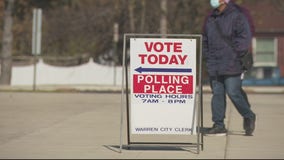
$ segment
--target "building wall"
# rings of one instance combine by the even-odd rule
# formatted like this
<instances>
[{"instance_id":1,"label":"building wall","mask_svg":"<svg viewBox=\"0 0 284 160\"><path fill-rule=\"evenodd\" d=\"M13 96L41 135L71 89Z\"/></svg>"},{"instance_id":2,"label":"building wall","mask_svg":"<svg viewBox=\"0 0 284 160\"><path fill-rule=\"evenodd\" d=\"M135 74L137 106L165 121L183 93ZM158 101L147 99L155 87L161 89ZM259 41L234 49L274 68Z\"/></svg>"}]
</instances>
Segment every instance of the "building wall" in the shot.
<instances>
[{"instance_id":1,"label":"building wall","mask_svg":"<svg viewBox=\"0 0 284 160\"><path fill-rule=\"evenodd\" d=\"M280 71L280 77L284 77L284 36L280 36L282 37L278 37L278 63Z\"/></svg>"}]
</instances>

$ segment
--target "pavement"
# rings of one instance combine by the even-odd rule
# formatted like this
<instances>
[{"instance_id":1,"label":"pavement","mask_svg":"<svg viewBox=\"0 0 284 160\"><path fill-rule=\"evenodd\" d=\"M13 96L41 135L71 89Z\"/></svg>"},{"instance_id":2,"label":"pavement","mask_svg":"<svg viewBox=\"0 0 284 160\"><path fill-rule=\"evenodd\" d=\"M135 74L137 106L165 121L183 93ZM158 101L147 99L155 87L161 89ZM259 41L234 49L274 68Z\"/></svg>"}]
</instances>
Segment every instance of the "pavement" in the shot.
<instances>
[{"instance_id":1,"label":"pavement","mask_svg":"<svg viewBox=\"0 0 284 160\"><path fill-rule=\"evenodd\" d=\"M253 110L257 116L256 129L253 136L244 136L244 132L242 128L242 118L238 113L229 99L228 100L225 123L229 132L227 136L213 137L203 136L203 149L198 154L195 147L183 145L140 145L129 148L126 147L125 108L123 105L123 115L124 119L123 124L122 144L124 145L120 153L121 101L120 86L79 86L75 87L65 86L38 86L35 92L31 87L17 87L1 86L0 91L0 158L3 159L284 159L284 130L283 126L284 118L284 87L244 87L247 92ZM211 95L209 86L204 86L203 103L203 119L204 127L212 127L210 105ZM165 135L161 138L168 141L177 139L183 141L195 141L197 137L174 137ZM146 138L142 136L141 139Z\"/></svg>"}]
</instances>

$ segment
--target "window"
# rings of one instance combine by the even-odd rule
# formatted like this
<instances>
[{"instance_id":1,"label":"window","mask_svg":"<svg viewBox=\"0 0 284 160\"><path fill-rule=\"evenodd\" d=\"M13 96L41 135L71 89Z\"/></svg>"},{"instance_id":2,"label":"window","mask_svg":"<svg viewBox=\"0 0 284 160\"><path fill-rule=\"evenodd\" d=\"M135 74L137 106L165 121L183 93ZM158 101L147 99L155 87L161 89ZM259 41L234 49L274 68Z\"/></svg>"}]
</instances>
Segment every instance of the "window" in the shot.
<instances>
[{"instance_id":1,"label":"window","mask_svg":"<svg viewBox=\"0 0 284 160\"><path fill-rule=\"evenodd\" d=\"M254 58L254 66L277 66L277 45L277 39L275 38L255 38L253 42L253 49L255 57Z\"/></svg>"}]
</instances>

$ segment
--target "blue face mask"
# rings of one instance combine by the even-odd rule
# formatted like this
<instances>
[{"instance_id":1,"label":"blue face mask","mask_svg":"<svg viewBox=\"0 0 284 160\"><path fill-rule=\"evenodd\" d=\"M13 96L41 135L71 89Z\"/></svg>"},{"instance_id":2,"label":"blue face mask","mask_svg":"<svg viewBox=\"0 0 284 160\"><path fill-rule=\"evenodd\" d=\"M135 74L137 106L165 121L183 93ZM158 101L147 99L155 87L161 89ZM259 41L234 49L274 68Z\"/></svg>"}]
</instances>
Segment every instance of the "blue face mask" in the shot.
<instances>
[{"instance_id":1,"label":"blue face mask","mask_svg":"<svg viewBox=\"0 0 284 160\"><path fill-rule=\"evenodd\" d=\"M219 0L210 0L210 4L214 9L219 7L220 5Z\"/></svg>"}]
</instances>

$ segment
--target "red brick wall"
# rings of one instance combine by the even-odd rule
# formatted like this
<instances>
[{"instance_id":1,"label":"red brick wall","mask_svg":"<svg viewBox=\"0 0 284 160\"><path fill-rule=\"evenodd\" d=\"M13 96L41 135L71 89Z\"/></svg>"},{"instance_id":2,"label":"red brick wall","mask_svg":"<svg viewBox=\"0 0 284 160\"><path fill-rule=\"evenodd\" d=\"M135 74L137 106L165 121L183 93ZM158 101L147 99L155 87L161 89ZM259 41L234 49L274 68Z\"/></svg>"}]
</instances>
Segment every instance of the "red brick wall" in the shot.
<instances>
[{"instance_id":1,"label":"red brick wall","mask_svg":"<svg viewBox=\"0 0 284 160\"><path fill-rule=\"evenodd\" d=\"M280 37L278 37L278 65L280 69L280 76L283 77L284 77L284 36Z\"/></svg>"}]
</instances>

